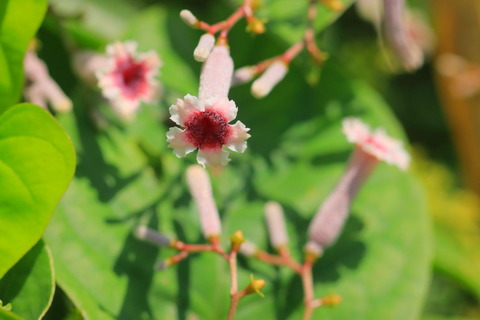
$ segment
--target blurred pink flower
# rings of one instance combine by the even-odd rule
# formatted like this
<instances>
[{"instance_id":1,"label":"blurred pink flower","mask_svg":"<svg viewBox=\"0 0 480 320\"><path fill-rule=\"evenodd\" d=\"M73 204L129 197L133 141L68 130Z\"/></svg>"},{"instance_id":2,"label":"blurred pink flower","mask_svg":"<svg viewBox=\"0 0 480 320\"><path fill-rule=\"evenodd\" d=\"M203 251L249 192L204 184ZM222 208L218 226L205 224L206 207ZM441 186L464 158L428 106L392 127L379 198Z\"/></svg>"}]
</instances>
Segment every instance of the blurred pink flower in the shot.
<instances>
[{"instance_id":1,"label":"blurred pink flower","mask_svg":"<svg viewBox=\"0 0 480 320\"><path fill-rule=\"evenodd\" d=\"M200 102L195 96L187 95L182 99L178 99L176 104L170 107L171 120L183 128L171 127L167 134L167 141L177 157L182 157L198 148L197 162L205 167L206 165L213 166L226 165L230 159L228 157L228 151L223 148L224 146L229 149L238 152L244 152L247 146L246 140L250 137L248 130L242 122L238 121L233 125L228 124L236 117L237 109L234 102L225 97L221 98L212 98L208 99L204 102Z\"/></svg>"},{"instance_id":2,"label":"blurred pink flower","mask_svg":"<svg viewBox=\"0 0 480 320\"><path fill-rule=\"evenodd\" d=\"M410 158L408 154L403 148L401 142L386 135L383 129L377 129L371 132L369 127L358 119L354 118L346 118L343 122L343 131L349 141L356 144L356 148L351 155L346 170L335 187L322 204L313 218L308 230L309 238L306 249L310 254L320 255L324 248L334 243L340 234L348 217L351 205L358 191L374 170L379 161L383 161L397 166L404 171L409 167Z\"/></svg>"},{"instance_id":3,"label":"blurred pink flower","mask_svg":"<svg viewBox=\"0 0 480 320\"><path fill-rule=\"evenodd\" d=\"M158 84L155 78L161 65L160 59L156 53L152 51L141 54L137 54L137 44L133 41L128 41L123 43L117 42L107 46L107 57L104 69L97 72L98 84L102 91L104 97L108 100L115 111L123 118L128 120L132 118L142 102L152 103L156 100L158 92Z\"/></svg>"}]
</instances>

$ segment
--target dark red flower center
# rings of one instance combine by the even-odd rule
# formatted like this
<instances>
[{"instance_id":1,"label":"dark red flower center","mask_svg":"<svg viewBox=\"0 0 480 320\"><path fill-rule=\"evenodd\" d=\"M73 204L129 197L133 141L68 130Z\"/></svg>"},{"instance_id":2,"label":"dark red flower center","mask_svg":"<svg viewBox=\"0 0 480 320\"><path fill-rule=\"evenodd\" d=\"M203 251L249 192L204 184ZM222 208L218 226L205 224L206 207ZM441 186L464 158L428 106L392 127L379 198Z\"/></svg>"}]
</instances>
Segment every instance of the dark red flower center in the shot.
<instances>
[{"instance_id":1,"label":"dark red flower center","mask_svg":"<svg viewBox=\"0 0 480 320\"><path fill-rule=\"evenodd\" d=\"M191 117L190 119L185 122L186 130L186 139L197 148L202 149L217 149L222 147L226 142L231 134L230 126L224 117L216 111L205 111L203 112L199 112Z\"/></svg>"},{"instance_id":2,"label":"dark red flower center","mask_svg":"<svg viewBox=\"0 0 480 320\"><path fill-rule=\"evenodd\" d=\"M143 62L138 62L134 61L132 57L129 57L124 59L118 60L116 64L115 78L118 84L122 90L123 94L130 98L138 98L138 96L146 91L148 86L146 77L147 69Z\"/></svg>"}]
</instances>

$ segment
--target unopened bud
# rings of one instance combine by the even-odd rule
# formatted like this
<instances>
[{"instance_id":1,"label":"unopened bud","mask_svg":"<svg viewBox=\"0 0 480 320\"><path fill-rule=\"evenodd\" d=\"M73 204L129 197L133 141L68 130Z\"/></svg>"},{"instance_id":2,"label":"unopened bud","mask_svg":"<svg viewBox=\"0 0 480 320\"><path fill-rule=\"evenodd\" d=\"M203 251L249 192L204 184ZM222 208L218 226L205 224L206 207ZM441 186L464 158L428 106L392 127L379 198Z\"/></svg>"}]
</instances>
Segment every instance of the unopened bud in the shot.
<instances>
[{"instance_id":1,"label":"unopened bud","mask_svg":"<svg viewBox=\"0 0 480 320\"><path fill-rule=\"evenodd\" d=\"M261 34L265 32L265 29L264 20L262 20L257 18L253 18L248 21L247 30L249 32L251 32L255 34Z\"/></svg>"},{"instance_id":2,"label":"unopened bud","mask_svg":"<svg viewBox=\"0 0 480 320\"><path fill-rule=\"evenodd\" d=\"M273 62L259 78L253 82L251 89L252 94L257 98L261 98L268 95L275 85L279 83L285 76L288 70L287 64L282 61L278 60L278 61Z\"/></svg>"},{"instance_id":3,"label":"unopened bud","mask_svg":"<svg viewBox=\"0 0 480 320\"><path fill-rule=\"evenodd\" d=\"M236 231L230 238L232 246L232 251L238 252L242 244L245 240L244 241L243 233L240 231Z\"/></svg>"},{"instance_id":4,"label":"unopened bud","mask_svg":"<svg viewBox=\"0 0 480 320\"><path fill-rule=\"evenodd\" d=\"M281 248L286 246L288 242L288 237L286 228L285 223L283 210L281 206L276 202L267 202L265 206L265 215L271 243L274 248L278 250Z\"/></svg>"},{"instance_id":5,"label":"unopened bud","mask_svg":"<svg viewBox=\"0 0 480 320\"><path fill-rule=\"evenodd\" d=\"M251 257L255 256L258 251L258 250L257 246L254 243L247 241L243 243L242 244L239 251L241 254L247 257Z\"/></svg>"},{"instance_id":6,"label":"unopened bud","mask_svg":"<svg viewBox=\"0 0 480 320\"><path fill-rule=\"evenodd\" d=\"M206 33L201 36L198 44L194 51L194 59L199 62L203 62L207 59L215 44L215 38L212 34Z\"/></svg>"},{"instance_id":7,"label":"unopened bud","mask_svg":"<svg viewBox=\"0 0 480 320\"><path fill-rule=\"evenodd\" d=\"M261 291L264 287L266 283L265 280L261 279L254 279L252 273L250 276L251 283L245 288L245 293L248 294L256 293L263 297L264 297L264 295Z\"/></svg>"},{"instance_id":8,"label":"unopened bud","mask_svg":"<svg viewBox=\"0 0 480 320\"><path fill-rule=\"evenodd\" d=\"M311 263L312 263L320 257L323 253L323 249L320 245L313 241L308 241L304 248L305 256L305 261Z\"/></svg>"},{"instance_id":9,"label":"unopened bud","mask_svg":"<svg viewBox=\"0 0 480 320\"><path fill-rule=\"evenodd\" d=\"M221 233L221 224L217 208L212 195L212 190L209 177L205 169L198 165L192 165L187 169L186 176L189 189L193 197L200 214L200 219L203 235L208 239L218 238Z\"/></svg>"},{"instance_id":10,"label":"unopened bud","mask_svg":"<svg viewBox=\"0 0 480 320\"><path fill-rule=\"evenodd\" d=\"M338 0L321 0L321 3L325 6L333 11L339 12L344 10L344 6L342 2ZM375 1L379 1L381 0L377 0Z\"/></svg>"},{"instance_id":11,"label":"unopened bud","mask_svg":"<svg viewBox=\"0 0 480 320\"><path fill-rule=\"evenodd\" d=\"M234 73L232 80L232 86L248 82L254 78L255 74L255 67L248 66L237 69Z\"/></svg>"},{"instance_id":12,"label":"unopened bud","mask_svg":"<svg viewBox=\"0 0 480 320\"><path fill-rule=\"evenodd\" d=\"M323 306L335 306L341 303L342 299L340 295L336 294L331 294L320 299L322 307Z\"/></svg>"},{"instance_id":13,"label":"unopened bud","mask_svg":"<svg viewBox=\"0 0 480 320\"><path fill-rule=\"evenodd\" d=\"M180 16L184 23L188 25L189 26L194 26L197 24L198 20L193 14L190 10L187 10L185 9L180 12Z\"/></svg>"},{"instance_id":14,"label":"unopened bud","mask_svg":"<svg viewBox=\"0 0 480 320\"><path fill-rule=\"evenodd\" d=\"M145 226L138 226L135 230L135 236L139 239L150 242L150 243L163 247L167 247L171 245L172 241L169 237L149 228Z\"/></svg>"}]
</instances>

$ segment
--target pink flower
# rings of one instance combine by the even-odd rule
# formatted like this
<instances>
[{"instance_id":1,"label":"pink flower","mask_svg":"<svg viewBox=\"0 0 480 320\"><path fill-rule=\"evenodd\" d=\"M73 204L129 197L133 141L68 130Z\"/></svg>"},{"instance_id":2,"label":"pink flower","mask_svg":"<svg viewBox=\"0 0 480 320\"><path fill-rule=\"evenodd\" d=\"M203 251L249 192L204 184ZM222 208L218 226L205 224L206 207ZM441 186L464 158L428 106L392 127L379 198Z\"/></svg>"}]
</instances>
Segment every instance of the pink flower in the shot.
<instances>
[{"instance_id":1,"label":"pink flower","mask_svg":"<svg viewBox=\"0 0 480 320\"><path fill-rule=\"evenodd\" d=\"M310 241L307 244L306 249L310 254L320 255L324 248L334 243L340 234L348 217L351 205L360 188L374 170L379 161L384 161L397 166L403 170L407 170L410 160L410 158L403 148L401 142L391 138L385 134L384 129L377 129L371 132L369 127L359 120L355 118L348 118L343 121L343 131L347 137L348 141L356 144L356 148L350 157L346 170L342 176L334 189L320 207L310 224L308 232Z\"/></svg>"},{"instance_id":2,"label":"pink flower","mask_svg":"<svg viewBox=\"0 0 480 320\"><path fill-rule=\"evenodd\" d=\"M207 166L213 166L226 165L230 159L228 157L228 151L223 148L224 147L237 152L244 152L247 146L246 140L250 137L248 130L242 122L238 121L233 125L228 124L236 117L237 109L234 102L225 97L221 98L211 98L202 103L195 96L187 95L182 99L178 99L176 104L170 107L171 120L183 128L171 127L167 134L167 141L177 157L182 157L198 148L197 160L203 167Z\"/></svg>"},{"instance_id":3,"label":"pink flower","mask_svg":"<svg viewBox=\"0 0 480 320\"><path fill-rule=\"evenodd\" d=\"M225 165L229 162L228 152L224 147L240 153L244 152L247 146L246 140L250 137L249 130L242 122L238 121L232 125L228 124L237 116L237 108L234 102L227 98L233 73L233 62L230 56L228 48L222 45L214 47L204 64L200 77L199 98L187 94L183 99L178 99L176 104L170 107L171 120L181 127L172 127L167 133L167 140L169 147L174 149L174 154L180 158L198 148L197 161L204 167Z\"/></svg>"},{"instance_id":4,"label":"pink flower","mask_svg":"<svg viewBox=\"0 0 480 320\"><path fill-rule=\"evenodd\" d=\"M152 51L141 54L137 54L137 44L133 41L128 41L124 43L116 42L107 47L107 59L105 68L97 73L98 84L102 91L104 97L108 99L114 110L124 119L131 119L139 107L141 102L145 102L149 103L154 102L158 91L158 83L154 78L158 74L158 70L161 65L161 61L156 53Z\"/></svg>"}]
</instances>

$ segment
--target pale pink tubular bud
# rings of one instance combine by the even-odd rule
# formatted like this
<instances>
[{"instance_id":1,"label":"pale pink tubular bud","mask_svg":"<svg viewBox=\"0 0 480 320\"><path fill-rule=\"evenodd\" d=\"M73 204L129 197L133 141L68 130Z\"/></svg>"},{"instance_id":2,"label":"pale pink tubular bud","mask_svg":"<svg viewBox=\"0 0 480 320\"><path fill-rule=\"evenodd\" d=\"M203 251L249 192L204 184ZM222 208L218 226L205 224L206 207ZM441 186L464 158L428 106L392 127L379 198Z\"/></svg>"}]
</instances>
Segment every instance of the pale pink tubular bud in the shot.
<instances>
[{"instance_id":1,"label":"pale pink tubular bud","mask_svg":"<svg viewBox=\"0 0 480 320\"><path fill-rule=\"evenodd\" d=\"M181 10L180 15L180 16L184 23L188 25L189 26L195 26L195 25L198 21L198 20L193 14L190 10L185 10L187 9Z\"/></svg>"},{"instance_id":2,"label":"pale pink tubular bud","mask_svg":"<svg viewBox=\"0 0 480 320\"><path fill-rule=\"evenodd\" d=\"M286 246L288 242L288 237L285 223L283 210L281 206L276 202L271 201L266 203L265 208L265 215L271 243L274 248L278 249Z\"/></svg>"},{"instance_id":3,"label":"pale pink tubular bud","mask_svg":"<svg viewBox=\"0 0 480 320\"><path fill-rule=\"evenodd\" d=\"M209 177L206 170L197 165L192 165L187 170L186 174L187 182L190 192L192 195L199 211L202 231L205 238L210 239L219 237L221 233L221 224L218 211L212 195L212 190Z\"/></svg>"},{"instance_id":4,"label":"pale pink tubular bud","mask_svg":"<svg viewBox=\"0 0 480 320\"><path fill-rule=\"evenodd\" d=\"M234 65L228 48L224 44L215 46L205 62L202 69L200 77L199 98L200 102L205 102L207 99L228 97L228 93L230 88L233 72Z\"/></svg>"},{"instance_id":5,"label":"pale pink tubular bud","mask_svg":"<svg viewBox=\"0 0 480 320\"><path fill-rule=\"evenodd\" d=\"M258 250L257 246L253 243L248 241L245 241L241 246L239 252L243 255L247 257L251 257L256 255L255 254L259 251Z\"/></svg>"},{"instance_id":6,"label":"pale pink tubular bud","mask_svg":"<svg viewBox=\"0 0 480 320\"><path fill-rule=\"evenodd\" d=\"M215 38L212 34L206 33L201 36L198 44L194 51L194 59L199 62L203 62L207 59L215 44Z\"/></svg>"},{"instance_id":7,"label":"pale pink tubular bud","mask_svg":"<svg viewBox=\"0 0 480 320\"><path fill-rule=\"evenodd\" d=\"M278 60L273 62L259 78L253 82L251 89L251 94L257 98L264 97L269 94L272 89L284 78L288 70L287 64L282 61Z\"/></svg>"},{"instance_id":8,"label":"pale pink tubular bud","mask_svg":"<svg viewBox=\"0 0 480 320\"><path fill-rule=\"evenodd\" d=\"M405 0L384 0L385 28L385 34L394 54L395 54L402 66L407 71L413 71L419 68L423 64L424 58L422 50L409 34L405 19L404 9L405 11Z\"/></svg>"},{"instance_id":9,"label":"pale pink tubular bud","mask_svg":"<svg viewBox=\"0 0 480 320\"><path fill-rule=\"evenodd\" d=\"M236 70L235 71L233 75L232 82L232 86L242 84L248 82L254 78L255 74L255 68L250 66L246 66Z\"/></svg>"},{"instance_id":10,"label":"pale pink tubular bud","mask_svg":"<svg viewBox=\"0 0 480 320\"><path fill-rule=\"evenodd\" d=\"M24 61L24 70L26 77L31 83L25 89L25 96L30 101L38 103L42 103L42 107L46 108L45 102L49 102L53 109L60 112L65 112L71 110L72 106L72 102L65 94L54 80L50 76L46 64L38 58L34 51L28 51L25 56Z\"/></svg>"},{"instance_id":11,"label":"pale pink tubular bud","mask_svg":"<svg viewBox=\"0 0 480 320\"><path fill-rule=\"evenodd\" d=\"M150 242L150 243L163 247L168 247L171 243L172 239L163 234L160 233L145 226L138 226L135 230L135 235L138 239Z\"/></svg>"}]
</instances>

